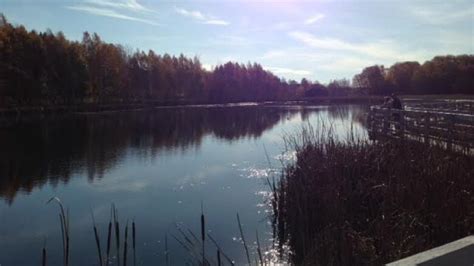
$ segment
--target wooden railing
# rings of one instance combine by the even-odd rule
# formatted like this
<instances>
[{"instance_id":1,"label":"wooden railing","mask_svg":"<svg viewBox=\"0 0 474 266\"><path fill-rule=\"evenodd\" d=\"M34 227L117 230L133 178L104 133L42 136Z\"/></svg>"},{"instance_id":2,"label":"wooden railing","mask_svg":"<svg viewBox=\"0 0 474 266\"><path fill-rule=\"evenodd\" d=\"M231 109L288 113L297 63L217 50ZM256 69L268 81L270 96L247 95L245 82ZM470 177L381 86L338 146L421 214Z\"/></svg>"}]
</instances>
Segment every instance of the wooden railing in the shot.
<instances>
[{"instance_id":1,"label":"wooden railing","mask_svg":"<svg viewBox=\"0 0 474 266\"><path fill-rule=\"evenodd\" d=\"M412 110L422 110L440 112L438 111L454 113L474 114L474 99L431 99L431 100L411 98L407 98L402 100L406 107Z\"/></svg>"},{"instance_id":2,"label":"wooden railing","mask_svg":"<svg viewBox=\"0 0 474 266\"><path fill-rule=\"evenodd\" d=\"M371 139L392 138L404 138L408 140L412 140L421 141L429 144L438 145L450 149L461 150L470 153L474 153L474 115L470 114L448 112L417 109L408 109L404 110L376 107L371 107L368 119L369 131L369 136Z\"/></svg>"}]
</instances>

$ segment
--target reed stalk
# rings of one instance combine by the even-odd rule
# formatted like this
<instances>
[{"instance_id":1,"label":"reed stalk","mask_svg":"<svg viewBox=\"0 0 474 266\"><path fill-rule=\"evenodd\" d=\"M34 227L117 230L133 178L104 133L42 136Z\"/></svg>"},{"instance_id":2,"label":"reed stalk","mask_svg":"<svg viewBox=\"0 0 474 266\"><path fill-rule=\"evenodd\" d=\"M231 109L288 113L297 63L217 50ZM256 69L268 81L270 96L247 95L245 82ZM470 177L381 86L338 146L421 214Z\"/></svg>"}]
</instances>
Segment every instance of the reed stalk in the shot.
<instances>
[{"instance_id":1,"label":"reed stalk","mask_svg":"<svg viewBox=\"0 0 474 266\"><path fill-rule=\"evenodd\" d=\"M47 260L46 244L46 240L44 240L44 242L42 250L42 266L46 266Z\"/></svg>"},{"instance_id":2,"label":"reed stalk","mask_svg":"<svg viewBox=\"0 0 474 266\"><path fill-rule=\"evenodd\" d=\"M117 265L120 266L120 227L118 219L117 211L115 205L113 205L114 226L115 228L116 245L117 261Z\"/></svg>"},{"instance_id":3,"label":"reed stalk","mask_svg":"<svg viewBox=\"0 0 474 266\"><path fill-rule=\"evenodd\" d=\"M111 240L112 232L112 228L113 210L113 206L111 206L111 210L109 222L108 226L107 241L106 259L106 265L109 265L110 255Z\"/></svg>"},{"instance_id":4,"label":"reed stalk","mask_svg":"<svg viewBox=\"0 0 474 266\"><path fill-rule=\"evenodd\" d=\"M248 247L244 236L240 219L238 212L237 214L237 218L239 229L241 236L243 244L245 249L247 260L249 265L251 265L251 262Z\"/></svg>"},{"instance_id":5,"label":"reed stalk","mask_svg":"<svg viewBox=\"0 0 474 266\"><path fill-rule=\"evenodd\" d=\"M256 234L257 248L258 255L260 262L260 263L262 266L264 262L262 254L261 249L259 238L258 230L256 230Z\"/></svg>"},{"instance_id":6,"label":"reed stalk","mask_svg":"<svg viewBox=\"0 0 474 266\"><path fill-rule=\"evenodd\" d=\"M132 240L133 256L133 265L136 266L136 235L135 220L133 220L132 223Z\"/></svg>"},{"instance_id":7,"label":"reed stalk","mask_svg":"<svg viewBox=\"0 0 474 266\"><path fill-rule=\"evenodd\" d=\"M92 209L91 210L91 214L93 225L94 234L97 248L99 260L99 265L102 266L103 264L101 248L100 241L96 224L94 216Z\"/></svg>"},{"instance_id":8,"label":"reed stalk","mask_svg":"<svg viewBox=\"0 0 474 266\"><path fill-rule=\"evenodd\" d=\"M217 260L218 266L221 266L221 256L220 251L221 250L217 249Z\"/></svg>"},{"instance_id":9,"label":"reed stalk","mask_svg":"<svg viewBox=\"0 0 474 266\"><path fill-rule=\"evenodd\" d=\"M63 262L65 266L69 266L69 244L70 240L69 235L69 208L65 213L64 207L61 201L58 197L53 197L47 201L46 204L48 204L53 201L57 202L60 208L60 212L59 214L61 231L62 235L63 251Z\"/></svg>"},{"instance_id":10,"label":"reed stalk","mask_svg":"<svg viewBox=\"0 0 474 266\"><path fill-rule=\"evenodd\" d=\"M128 220L126 223L124 239L124 243L123 260L123 266L126 266L127 264L128 245Z\"/></svg>"},{"instance_id":11,"label":"reed stalk","mask_svg":"<svg viewBox=\"0 0 474 266\"><path fill-rule=\"evenodd\" d=\"M228 262L229 264L234 265L235 265L234 261L228 256L224 253L222 249L214 238L208 233L207 235L211 241L216 247Z\"/></svg>"},{"instance_id":12,"label":"reed stalk","mask_svg":"<svg viewBox=\"0 0 474 266\"><path fill-rule=\"evenodd\" d=\"M203 203L201 200L201 231L202 249L202 265L204 266L205 264L206 259L205 256L205 234L206 236L205 229L205 218L203 208Z\"/></svg>"}]
</instances>

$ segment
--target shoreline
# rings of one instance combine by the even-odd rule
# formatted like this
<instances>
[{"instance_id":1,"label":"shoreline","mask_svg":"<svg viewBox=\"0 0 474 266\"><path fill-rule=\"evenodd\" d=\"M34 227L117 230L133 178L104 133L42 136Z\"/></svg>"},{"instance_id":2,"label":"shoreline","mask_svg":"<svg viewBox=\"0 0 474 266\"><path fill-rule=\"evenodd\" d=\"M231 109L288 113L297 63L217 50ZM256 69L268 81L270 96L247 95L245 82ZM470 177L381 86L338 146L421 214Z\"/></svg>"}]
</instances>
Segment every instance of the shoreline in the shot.
<instances>
[{"instance_id":1,"label":"shoreline","mask_svg":"<svg viewBox=\"0 0 474 266\"><path fill-rule=\"evenodd\" d=\"M40 105L32 106L6 107L0 108L0 117L11 116L43 114L44 115L59 113L63 114L68 113L95 113L111 111L121 111L147 109L151 109L165 107L226 107L252 105L271 105L276 104L280 105L303 104L344 104L371 103L378 102L384 98L381 96L366 96L361 97L324 97L306 98L278 101L261 101L239 102L227 102L219 103L204 101L178 101L156 102L126 103L87 104L61 105Z\"/></svg>"},{"instance_id":2,"label":"shoreline","mask_svg":"<svg viewBox=\"0 0 474 266\"><path fill-rule=\"evenodd\" d=\"M268 101L223 102L218 102L187 100L161 101L118 103L92 103L64 105L45 105L0 107L0 118L24 115L46 115L58 113L64 114L79 113L96 113L112 111L122 111L148 109L167 107L225 107L251 105L286 105L299 104L303 105L322 104L371 104L380 103L386 97L382 95L378 96L354 96L332 97L306 97L295 99ZM474 101L474 95L457 95L400 95L400 99L408 101L430 101L443 100L450 101L457 100Z\"/></svg>"}]
</instances>

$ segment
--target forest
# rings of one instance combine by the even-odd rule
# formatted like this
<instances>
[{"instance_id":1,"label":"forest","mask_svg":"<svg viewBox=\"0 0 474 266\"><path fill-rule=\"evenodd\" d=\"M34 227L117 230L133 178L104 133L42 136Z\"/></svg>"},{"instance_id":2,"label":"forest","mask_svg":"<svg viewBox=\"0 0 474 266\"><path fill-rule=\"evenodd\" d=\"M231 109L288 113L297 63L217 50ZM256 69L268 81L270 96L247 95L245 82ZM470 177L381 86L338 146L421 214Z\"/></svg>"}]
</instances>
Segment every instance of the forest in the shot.
<instances>
[{"instance_id":1,"label":"forest","mask_svg":"<svg viewBox=\"0 0 474 266\"><path fill-rule=\"evenodd\" d=\"M216 66L210 71L203 68L198 57L190 58L183 55L175 56L167 54L160 55L151 50L147 52L139 50L132 51L118 44L108 43L102 40L98 34L85 32L81 41L68 40L62 32L53 33L50 29L46 32L28 31L24 26L11 24L4 15L0 15L0 108L32 107L41 106L65 106L89 104L145 103L149 104L184 103L214 103L280 101L300 99L310 97L346 97L372 95L384 95L396 92L402 94L474 94L474 55L438 56L422 64L415 62L399 62L387 68L377 65L367 67L351 81L347 79L335 80L325 84L305 79L298 81L283 79L264 69L260 64L252 63L243 64L231 62Z\"/></svg>"}]
</instances>

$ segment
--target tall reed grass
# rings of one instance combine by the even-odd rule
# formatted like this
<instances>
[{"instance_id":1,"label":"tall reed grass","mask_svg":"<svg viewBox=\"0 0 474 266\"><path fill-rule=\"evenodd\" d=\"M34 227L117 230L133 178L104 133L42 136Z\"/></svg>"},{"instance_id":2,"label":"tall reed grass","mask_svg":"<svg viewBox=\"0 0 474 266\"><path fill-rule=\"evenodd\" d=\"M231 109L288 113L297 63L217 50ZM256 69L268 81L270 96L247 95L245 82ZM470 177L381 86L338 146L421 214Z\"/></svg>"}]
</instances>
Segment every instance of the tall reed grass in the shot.
<instances>
[{"instance_id":1,"label":"tall reed grass","mask_svg":"<svg viewBox=\"0 0 474 266\"><path fill-rule=\"evenodd\" d=\"M69 210L65 211L65 209L60 199L56 197L53 197L47 201L47 205L48 204L53 201L57 202L58 205L60 209L59 215L61 231L63 250L63 264L66 266L70 265L69 264L70 239L69 220ZM44 257L46 261L46 255L44 252Z\"/></svg>"},{"instance_id":2,"label":"tall reed grass","mask_svg":"<svg viewBox=\"0 0 474 266\"><path fill-rule=\"evenodd\" d=\"M296 150L296 160L285 167L281 177L276 183L269 182L274 194L272 204L274 211L274 231L281 247L286 244L290 247L290 261L297 265L377 265L387 263L474 233L474 157L451 152L419 143L398 140L371 142L352 136L342 140L335 137L335 133L326 128L326 132L309 127L305 127L300 134L287 138L287 145Z\"/></svg>"},{"instance_id":3,"label":"tall reed grass","mask_svg":"<svg viewBox=\"0 0 474 266\"><path fill-rule=\"evenodd\" d=\"M230 258L214 238L206 230L206 221L203 204L201 205L200 228L200 240L195 233L188 228L184 228L176 223L176 231L180 234L176 235L170 234L187 252L191 256L187 264L204 266L213 265L235 265L235 261ZM97 252L98 265L110 265L127 266L129 261L129 221L127 220L124 229L124 239L120 238L120 224L116 207L113 203L111 206L109 221L106 228L107 229L105 258L102 250L101 239L98 226L92 208L91 211L92 228ZM54 201L58 203L63 246L63 265L69 265L69 246L70 240L69 213L59 198L53 197L47 203ZM241 237L243 247L248 265L253 265L252 259L255 260L254 266L267 265L267 260L262 253L258 231L256 231L256 256L251 258L249 247L245 238L242 224L238 212L237 214L237 223ZM132 240L133 265L137 265L136 256L136 229L135 218L131 222ZM170 257L170 251L168 245L168 234L165 234L164 246L165 265L172 265ZM210 241L215 247L217 257L213 258L206 256L206 250L211 248L206 246L206 241ZM46 239L42 247L41 259L41 266L47 266ZM115 237L116 254L111 254L111 247Z\"/></svg>"}]
</instances>

